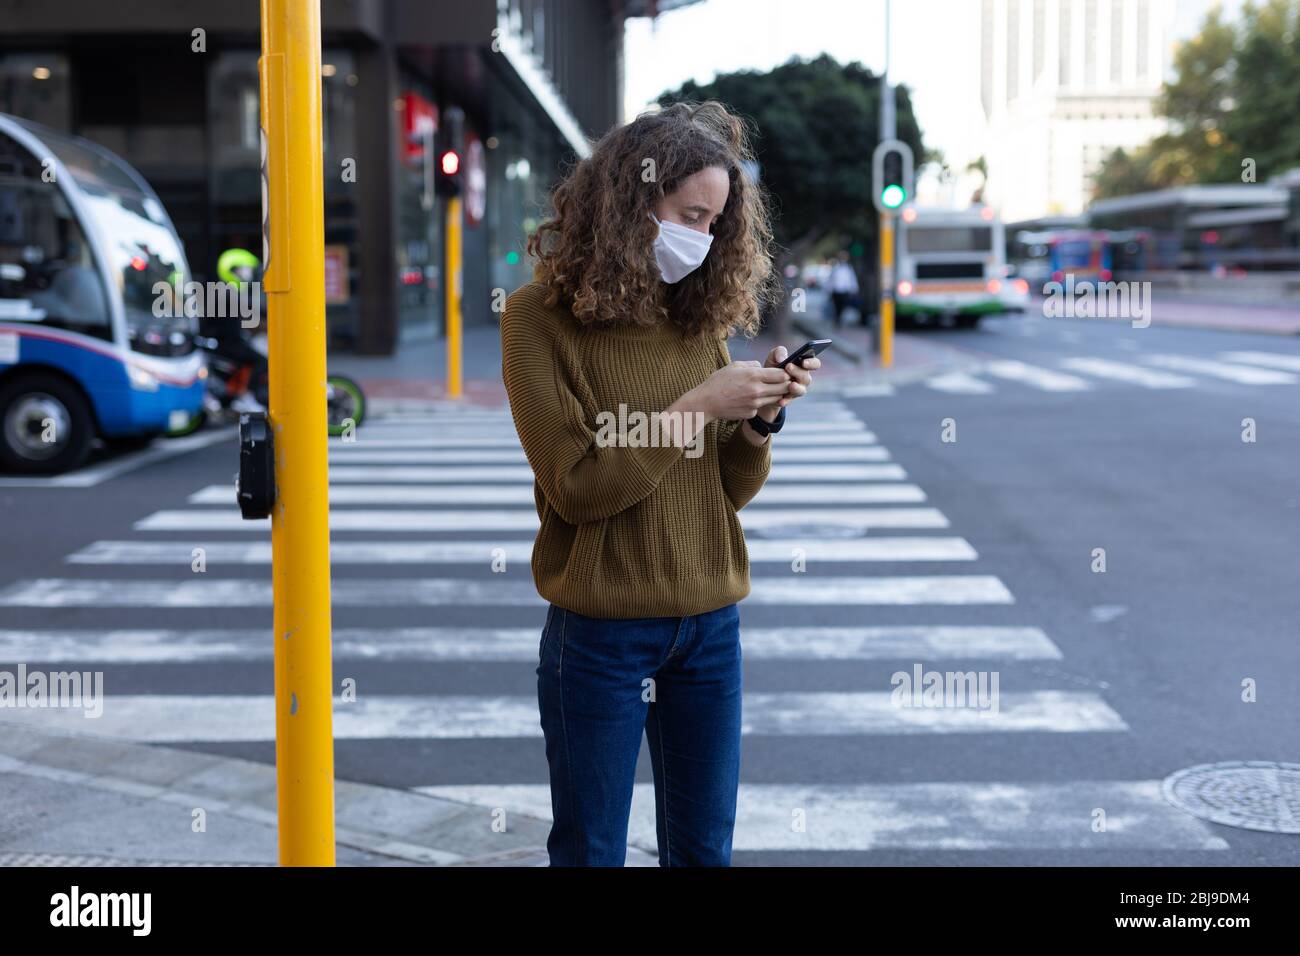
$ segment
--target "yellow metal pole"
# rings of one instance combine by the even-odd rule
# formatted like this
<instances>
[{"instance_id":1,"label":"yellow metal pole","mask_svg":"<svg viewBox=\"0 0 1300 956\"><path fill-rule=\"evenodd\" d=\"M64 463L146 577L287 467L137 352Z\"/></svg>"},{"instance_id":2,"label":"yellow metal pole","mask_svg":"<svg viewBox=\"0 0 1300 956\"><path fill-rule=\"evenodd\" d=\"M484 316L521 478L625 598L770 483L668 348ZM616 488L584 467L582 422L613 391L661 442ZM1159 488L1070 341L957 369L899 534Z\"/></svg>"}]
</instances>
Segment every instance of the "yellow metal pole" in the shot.
<instances>
[{"instance_id":1,"label":"yellow metal pole","mask_svg":"<svg viewBox=\"0 0 1300 956\"><path fill-rule=\"evenodd\" d=\"M879 340L880 365L885 368L893 365L893 342L895 322L894 279L894 231L893 214L882 212L879 231L880 241L880 255L881 297Z\"/></svg>"},{"instance_id":2,"label":"yellow metal pole","mask_svg":"<svg viewBox=\"0 0 1300 956\"><path fill-rule=\"evenodd\" d=\"M462 323L461 307L463 278L462 261L462 200L457 196L449 198L447 204L446 243L445 258L446 262L445 303L447 350L447 387L449 398L459 398L462 394Z\"/></svg>"},{"instance_id":3,"label":"yellow metal pole","mask_svg":"<svg viewBox=\"0 0 1300 956\"><path fill-rule=\"evenodd\" d=\"M262 0L261 117L263 144L265 290L267 294L270 383L269 417L274 437L276 496L272 517L276 739L280 864L287 866L331 866L335 864L325 306L321 101L320 0Z\"/></svg>"}]
</instances>

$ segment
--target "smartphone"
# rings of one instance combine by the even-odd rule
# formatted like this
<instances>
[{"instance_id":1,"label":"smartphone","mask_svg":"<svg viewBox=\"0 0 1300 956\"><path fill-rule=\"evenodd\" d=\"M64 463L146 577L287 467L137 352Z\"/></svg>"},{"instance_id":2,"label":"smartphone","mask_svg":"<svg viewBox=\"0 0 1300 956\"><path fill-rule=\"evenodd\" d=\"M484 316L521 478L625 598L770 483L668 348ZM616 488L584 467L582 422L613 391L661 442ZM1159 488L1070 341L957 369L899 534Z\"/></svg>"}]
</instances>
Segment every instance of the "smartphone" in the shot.
<instances>
[{"instance_id":1,"label":"smartphone","mask_svg":"<svg viewBox=\"0 0 1300 956\"><path fill-rule=\"evenodd\" d=\"M792 362L800 363L805 359L816 356L832 344L832 339L816 339L807 342L781 362L781 368Z\"/></svg>"}]
</instances>

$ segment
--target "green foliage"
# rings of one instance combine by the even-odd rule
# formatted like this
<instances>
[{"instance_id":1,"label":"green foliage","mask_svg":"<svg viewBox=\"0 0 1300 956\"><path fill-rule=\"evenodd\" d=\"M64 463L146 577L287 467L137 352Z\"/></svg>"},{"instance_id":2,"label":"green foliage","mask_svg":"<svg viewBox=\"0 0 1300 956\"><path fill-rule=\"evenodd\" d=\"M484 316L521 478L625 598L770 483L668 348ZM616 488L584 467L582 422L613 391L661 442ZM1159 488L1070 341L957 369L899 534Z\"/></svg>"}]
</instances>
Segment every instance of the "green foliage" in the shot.
<instances>
[{"instance_id":1,"label":"green foliage","mask_svg":"<svg viewBox=\"0 0 1300 956\"><path fill-rule=\"evenodd\" d=\"M755 148L764 184L773 196L775 239L798 259L822 237L839 234L846 243L873 239L877 227L871 196L871 155L879 140L880 78L856 62L844 66L824 54L812 60L793 59L767 73L749 71L720 75L707 85L690 82L658 98L661 105L684 100L717 100L752 121L756 129ZM896 87L897 136L909 144L918 160L925 153L906 87Z\"/></svg>"},{"instance_id":2,"label":"green foliage","mask_svg":"<svg viewBox=\"0 0 1300 956\"><path fill-rule=\"evenodd\" d=\"M1117 150L1104 162L1096 178L1096 199L1194 183L1241 182L1243 160L1254 159L1260 181L1300 164L1300 126L1291 121L1300 102L1300 0L1265 0L1243 6L1240 22L1226 22L1217 6L1208 13L1198 34L1180 46L1174 58L1175 79L1163 87L1157 110L1170 121L1170 131L1132 152Z\"/></svg>"}]
</instances>

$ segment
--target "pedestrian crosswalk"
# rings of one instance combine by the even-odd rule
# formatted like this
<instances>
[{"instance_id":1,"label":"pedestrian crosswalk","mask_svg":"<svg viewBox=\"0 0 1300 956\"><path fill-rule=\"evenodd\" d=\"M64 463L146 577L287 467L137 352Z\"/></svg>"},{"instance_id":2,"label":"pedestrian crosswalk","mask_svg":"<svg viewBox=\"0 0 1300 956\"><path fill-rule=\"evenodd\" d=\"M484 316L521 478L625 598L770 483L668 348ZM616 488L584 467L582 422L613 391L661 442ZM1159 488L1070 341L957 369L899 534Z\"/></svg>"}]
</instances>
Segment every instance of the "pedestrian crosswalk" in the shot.
<instances>
[{"instance_id":1,"label":"pedestrian crosswalk","mask_svg":"<svg viewBox=\"0 0 1300 956\"><path fill-rule=\"evenodd\" d=\"M1017 359L970 359L954 369L907 379L903 384L853 383L846 381L818 388L833 391L845 398L886 398L910 394L913 389L969 396L1043 392L1057 394L1083 393L1102 388L1128 388L1163 391L1234 385L1253 387L1291 386L1300 384L1300 351L1237 350L1197 356L1160 352L1144 353L1130 341L1122 340L1116 344L1128 347L1120 360L1111 355L1071 354L1033 363Z\"/></svg>"},{"instance_id":2,"label":"pedestrian crosswalk","mask_svg":"<svg viewBox=\"0 0 1300 956\"><path fill-rule=\"evenodd\" d=\"M1100 781L1058 784L942 783L784 785L741 783L738 795L734 851L794 851L836 853L890 850L942 850L958 853L983 850L1109 850L1224 849L1224 842L1189 815L1169 813L1160 796L1160 781ZM507 806L548 819L550 815L550 791L545 785L434 786L419 788L432 795L488 806ZM634 790L628 840L638 846L655 846L655 802L652 784L638 784ZM1108 830L1098 833L1076 824L1107 807Z\"/></svg>"},{"instance_id":3,"label":"pedestrian crosswalk","mask_svg":"<svg viewBox=\"0 0 1300 956\"><path fill-rule=\"evenodd\" d=\"M1052 764L1069 769L1072 741L1114 740L1132 732L1121 710L1098 688L1060 687L1034 675L1034 663L1064 661L1062 649L943 510L841 399L809 397L819 409L776 438L772 479L740 516L752 561L752 592L742 605L742 642L747 672L742 733L746 749L770 740L795 742L809 756L786 773L742 778L734 848L738 852L871 853L884 850L1224 850L1228 843L1162 798L1159 779L1117 779L1100 770L1049 773L1027 755L1046 746L1062 748ZM334 668L344 674L366 664L365 693L335 703L336 739L380 748L409 788L483 808L550 817L536 696L529 691L546 606L533 587L528 567L537 520L531 476L505 409L418 409L376 420L330 448ZM100 718L89 722L76 710L14 710L6 719L149 743L265 749L275 733L274 701L264 680L250 686L247 665L272 667L269 523L240 520L231 486L208 482L142 516L116 537L90 542L67 556L61 574L16 581L0 589L1 622L12 612L44 612L59 625L0 627L0 659L192 674L141 693L142 680L122 680L131 692L109 693ZM1168 389L1194 370L1147 366L1141 379L1109 362L1065 365L1048 376L1020 363L1003 363L988 372L999 383L1068 392L1091 377ZM1005 741L1026 742L978 774L954 780L941 755L950 740L979 752ZM906 772L881 775L874 761L855 759L845 747L909 740ZM655 847L652 788L637 784L629 841L651 852ZM937 700L898 693L898 675L939 675ZM464 764L425 767L434 742L454 745ZM502 764L484 756L513 741L528 747L526 760ZM414 691L404 675L417 667L437 667L437 686ZM810 682L801 668L828 666L856 681ZM976 392L990 381L950 374L947 390ZM1235 366L1290 375L1242 353ZM975 692L989 678L992 696Z\"/></svg>"}]
</instances>

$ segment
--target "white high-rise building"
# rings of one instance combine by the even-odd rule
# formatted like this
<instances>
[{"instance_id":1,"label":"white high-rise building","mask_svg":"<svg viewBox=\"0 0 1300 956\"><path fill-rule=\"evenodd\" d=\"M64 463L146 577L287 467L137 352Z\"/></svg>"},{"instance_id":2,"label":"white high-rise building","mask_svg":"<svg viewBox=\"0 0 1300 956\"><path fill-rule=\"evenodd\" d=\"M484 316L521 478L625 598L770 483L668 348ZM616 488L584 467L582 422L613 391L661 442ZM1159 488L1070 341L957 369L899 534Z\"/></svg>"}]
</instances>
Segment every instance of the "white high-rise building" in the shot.
<instances>
[{"instance_id":1,"label":"white high-rise building","mask_svg":"<svg viewBox=\"0 0 1300 956\"><path fill-rule=\"evenodd\" d=\"M1005 221L1081 212L1091 197L1093 176L1102 159L1116 147L1134 149L1165 130L1165 122L1154 114L1154 100L1170 66L1176 0L982 0L980 35L980 91L987 135L983 151L988 167L987 200L1000 207Z\"/></svg>"}]
</instances>

